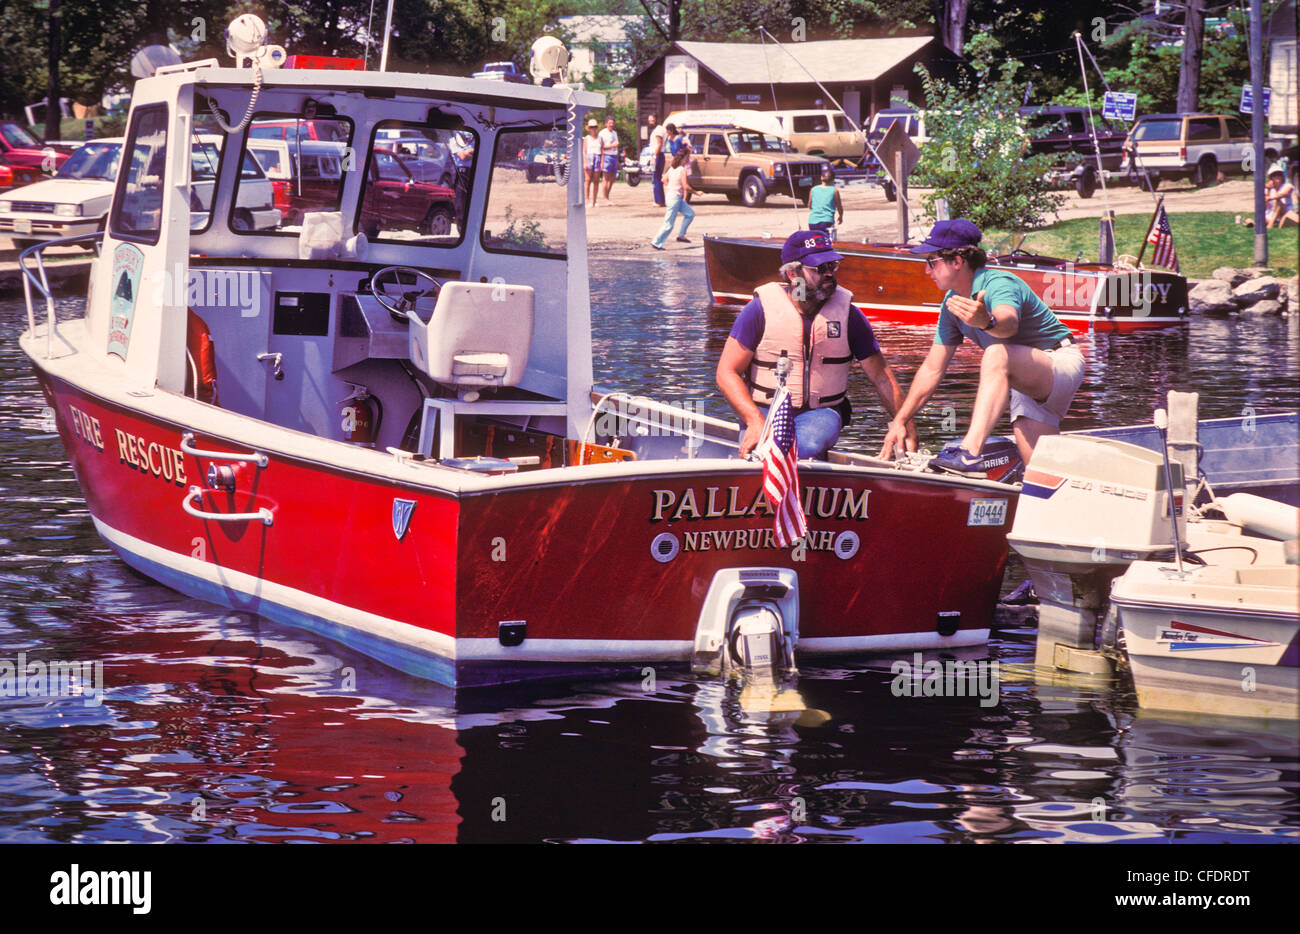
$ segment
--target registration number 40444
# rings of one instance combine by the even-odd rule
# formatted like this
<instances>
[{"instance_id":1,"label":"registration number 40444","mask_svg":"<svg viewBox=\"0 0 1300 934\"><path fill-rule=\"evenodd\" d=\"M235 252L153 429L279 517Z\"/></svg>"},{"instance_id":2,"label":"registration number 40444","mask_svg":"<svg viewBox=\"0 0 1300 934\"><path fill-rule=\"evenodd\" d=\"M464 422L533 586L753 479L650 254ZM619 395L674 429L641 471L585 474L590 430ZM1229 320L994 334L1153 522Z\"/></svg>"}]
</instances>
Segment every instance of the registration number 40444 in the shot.
<instances>
[{"instance_id":1,"label":"registration number 40444","mask_svg":"<svg viewBox=\"0 0 1300 934\"><path fill-rule=\"evenodd\" d=\"M1004 499L987 499L977 498L970 501L967 526L1001 526L1005 524L1008 500Z\"/></svg>"}]
</instances>

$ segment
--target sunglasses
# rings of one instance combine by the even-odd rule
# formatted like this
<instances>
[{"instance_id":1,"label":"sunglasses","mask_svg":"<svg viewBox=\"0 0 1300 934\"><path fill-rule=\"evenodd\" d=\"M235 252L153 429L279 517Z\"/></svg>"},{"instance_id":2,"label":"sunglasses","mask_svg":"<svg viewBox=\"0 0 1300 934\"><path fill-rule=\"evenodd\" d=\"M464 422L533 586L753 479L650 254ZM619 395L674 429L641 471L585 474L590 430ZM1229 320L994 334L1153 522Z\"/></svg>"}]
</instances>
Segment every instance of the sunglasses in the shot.
<instances>
[{"instance_id":1,"label":"sunglasses","mask_svg":"<svg viewBox=\"0 0 1300 934\"><path fill-rule=\"evenodd\" d=\"M944 261L944 257L932 256L926 258L925 262L928 268L933 268L940 262Z\"/></svg>"},{"instance_id":2,"label":"sunglasses","mask_svg":"<svg viewBox=\"0 0 1300 934\"><path fill-rule=\"evenodd\" d=\"M832 261L813 267L806 267L806 268L815 268L820 275L827 275L835 272L840 264L839 261Z\"/></svg>"}]
</instances>

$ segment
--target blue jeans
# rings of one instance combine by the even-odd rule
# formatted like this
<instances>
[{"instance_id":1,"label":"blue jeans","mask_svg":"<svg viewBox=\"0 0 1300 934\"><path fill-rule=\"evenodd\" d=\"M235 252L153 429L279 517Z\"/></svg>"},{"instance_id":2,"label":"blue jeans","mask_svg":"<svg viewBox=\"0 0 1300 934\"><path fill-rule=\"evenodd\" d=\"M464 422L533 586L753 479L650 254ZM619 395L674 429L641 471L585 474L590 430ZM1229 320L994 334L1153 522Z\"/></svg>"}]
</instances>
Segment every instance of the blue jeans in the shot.
<instances>
[{"instance_id":1,"label":"blue jeans","mask_svg":"<svg viewBox=\"0 0 1300 934\"><path fill-rule=\"evenodd\" d=\"M665 195L663 187L662 177L665 165L665 155L661 151L654 159L652 174L653 198L654 202L660 206L665 206Z\"/></svg>"},{"instance_id":2,"label":"blue jeans","mask_svg":"<svg viewBox=\"0 0 1300 934\"><path fill-rule=\"evenodd\" d=\"M836 442L842 426L842 422L839 412L833 408L820 408L807 410L795 416L795 432L798 451L800 459L825 459L825 454ZM768 412L767 408L759 406L760 413L766 419ZM743 425L739 435L743 439L744 434Z\"/></svg>"},{"instance_id":3,"label":"blue jeans","mask_svg":"<svg viewBox=\"0 0 1300 934\"><path fill-rule=\"evenodd\" d=\"M652 242L655 247L662 247L671 233L676 216L680 213L683 219L678 235L683 237L695 216L695 212L683 198L677 195L669 195L668 202L662 227Z\"/></svg>"}]
</instances>

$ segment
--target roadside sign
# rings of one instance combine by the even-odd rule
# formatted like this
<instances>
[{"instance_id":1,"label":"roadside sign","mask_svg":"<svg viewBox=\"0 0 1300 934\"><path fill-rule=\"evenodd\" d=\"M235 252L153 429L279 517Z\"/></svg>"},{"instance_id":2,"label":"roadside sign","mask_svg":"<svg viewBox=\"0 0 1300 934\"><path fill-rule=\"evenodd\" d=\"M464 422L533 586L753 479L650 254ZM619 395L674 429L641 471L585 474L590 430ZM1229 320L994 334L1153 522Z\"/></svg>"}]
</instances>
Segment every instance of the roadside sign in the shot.
<instances>
[{"instance_id":1,"label":"roadside sign","mask_svg":"<svg viewBox=\"0 0 1300 934\"><path fill-rule=\"evenodd\" d=\"M1253 114L1253 96L1252 85L1243 83L1239 108L1239 112L1246 114ZM1263 112L1266 117L1269 112L1269 107L1271 95L1271 89L1267 86L1263 86Z\"/></svg>"},{"instance_id":2,"label":"roadside sign","mask_svg":"<svg viewBox=\"0 0 1300 934\"><path fill-rule=\"evenodd\" d=\"M894 120L890 125L883 139L876 147L883 168L891 177L894 173L895 154L901 154L903 161L902 169L904 179L909 175L919 160L920 152L913 140L906 133L903 120ZM902 179L896 179L894 183L902 185Z\"/></svg>"},{"instance_id":3,"label":"roadside sign","mask_svg":"<svg viewBox=\"0 0 1300 934\"><path fill-rule=\"evenodd\" d=\"M1107 91L1104 96L1103 111L1103 117L1110 119L1120 119L1131 123L1136 118L1137 100L1137 94L1128 92L1117 92Z\"/></svg>"},{"instance_id":4,"label":"roadside sign","mask_svg":"<svg viewBox=\"0 0 1300 934\"><path fill-rule=\"evenodd\" d=\"M699 92L698 69L698 61L688 55L670 55L665 57L664 64L665 79L664 94L694 94Z\"/></svg>"}]
</instances>

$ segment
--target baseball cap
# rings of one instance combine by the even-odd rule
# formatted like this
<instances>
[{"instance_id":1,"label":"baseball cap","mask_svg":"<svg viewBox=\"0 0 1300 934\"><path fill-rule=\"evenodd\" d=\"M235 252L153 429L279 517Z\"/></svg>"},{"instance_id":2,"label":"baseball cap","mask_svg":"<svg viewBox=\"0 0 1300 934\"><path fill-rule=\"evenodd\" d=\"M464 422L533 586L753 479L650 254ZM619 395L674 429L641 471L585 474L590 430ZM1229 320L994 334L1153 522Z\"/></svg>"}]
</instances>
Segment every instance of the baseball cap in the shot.
<instances>
[{"instance_id":1,"label":"baseball cap","mask_svg":"<svg viewBox=\"0 0 1300 934\"><path fill-rule=\"evenodd\" d=\"M814 230L801 230L789 235L781 250L781 265L797 261L809 266L818 266L824 263L842 261L844 257L832 248L830 239L824 231Z\"/></svg>"},{"instance_id":2,"label":"baseball cap","mask_svg":"<svg viewBox=\"0 0 1300 934\"><path fill-rule=\"evenodd\" d=\"M982 238L981 232L975 224L964 218L945 221L939 221L934 225L925 241L910 250L911 253L929 253L944 249L955 249L971 246L978 246Z\"/></svg>"}]
</instances>

